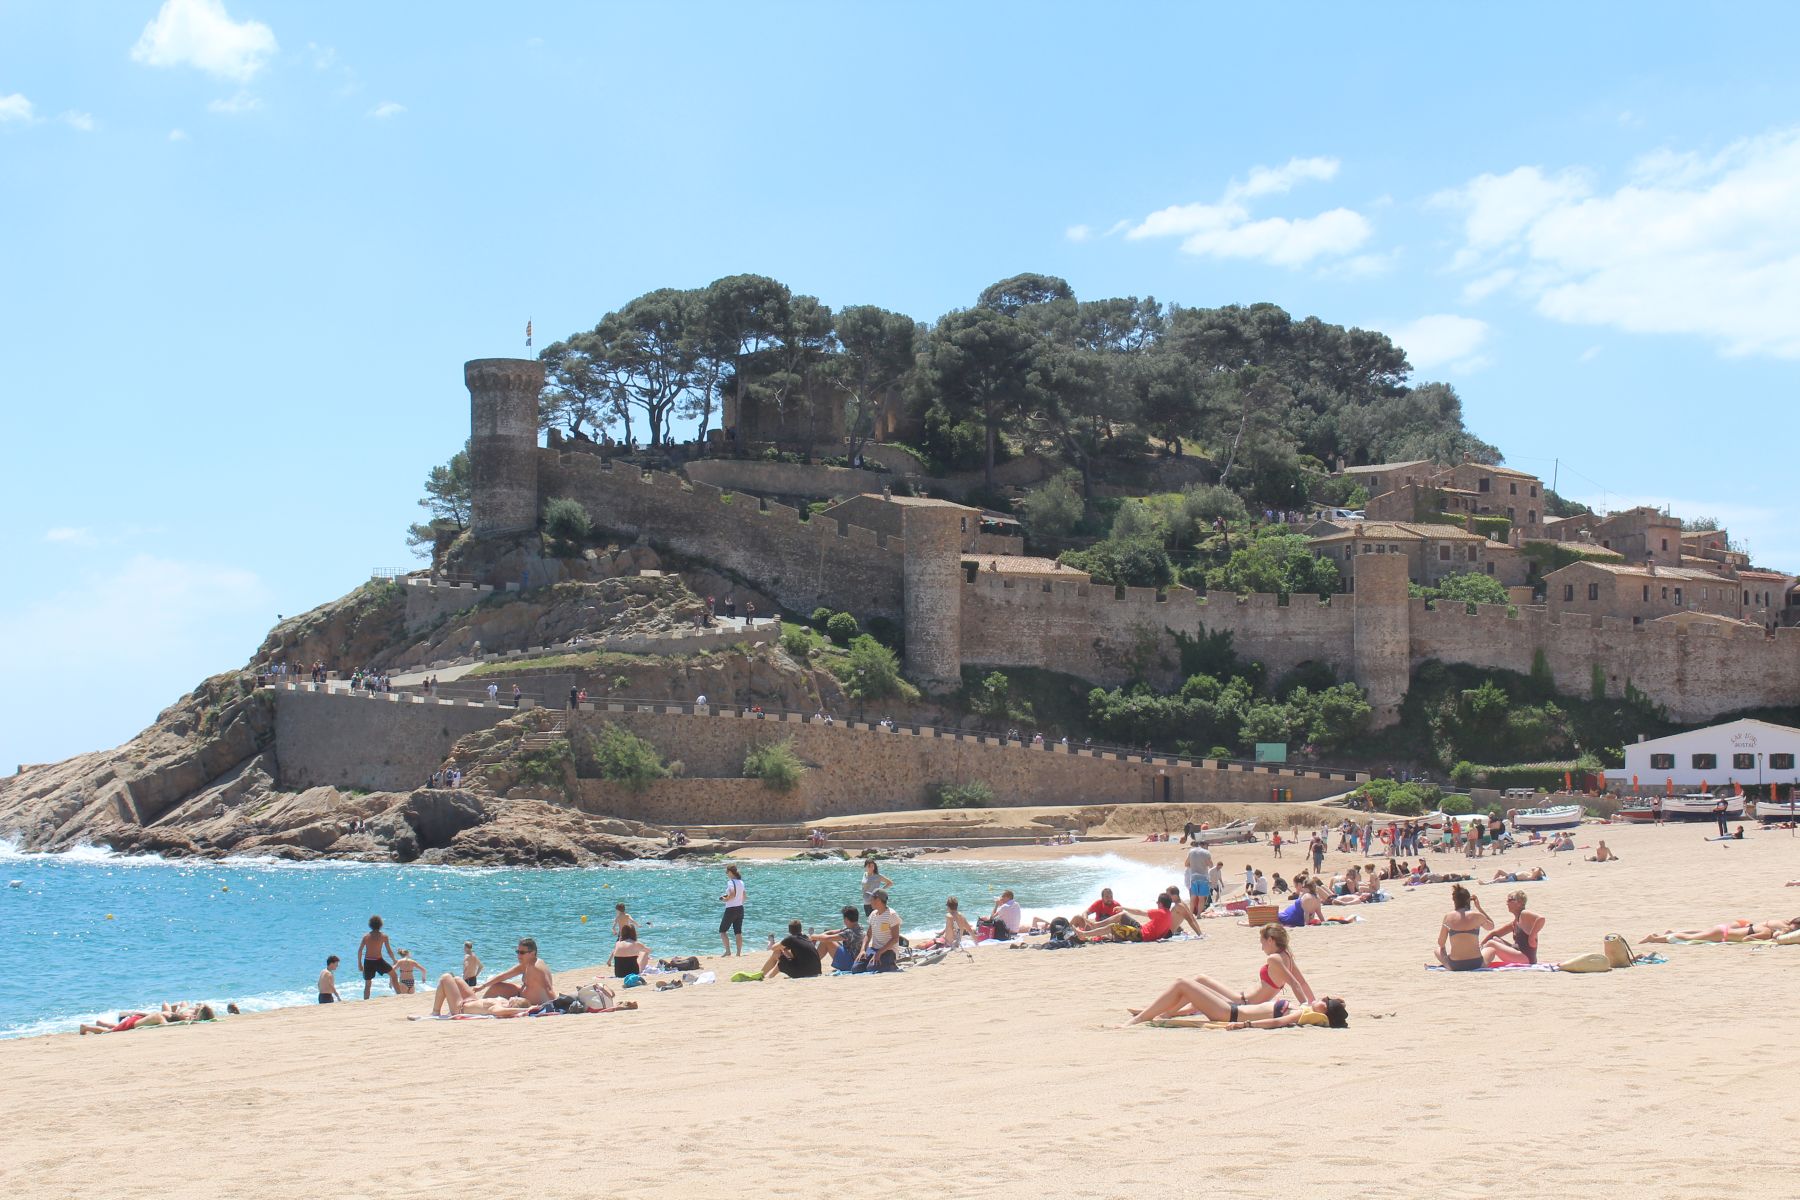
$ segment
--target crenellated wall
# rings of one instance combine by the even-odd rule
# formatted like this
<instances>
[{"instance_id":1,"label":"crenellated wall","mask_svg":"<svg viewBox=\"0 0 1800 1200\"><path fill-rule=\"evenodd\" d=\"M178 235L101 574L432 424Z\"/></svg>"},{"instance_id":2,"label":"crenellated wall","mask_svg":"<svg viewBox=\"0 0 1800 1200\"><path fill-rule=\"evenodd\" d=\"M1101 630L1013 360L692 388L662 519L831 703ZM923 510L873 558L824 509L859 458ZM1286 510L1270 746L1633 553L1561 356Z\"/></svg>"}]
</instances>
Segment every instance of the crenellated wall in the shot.
<instances>
[{"instance_id":1,"label":"crenellated wall","mask_svg":"<svg viewBox=\"0 0 1800 1200\"><path fill-rule=\"evenodd\" d=\"M803 521L798 509L724 491L703 482L688 484L675 475L659 472L645 474L629 464L616 466L586 453L540 451L539 475L542 498L571 497L582 503L599 529L634 536L723 567L755 582L793 613L806 614L819 604L854 611L860 617L883 616L897 620L902 614L903 542L871 530L827 520Z\"/></svg>"}]
</instances>

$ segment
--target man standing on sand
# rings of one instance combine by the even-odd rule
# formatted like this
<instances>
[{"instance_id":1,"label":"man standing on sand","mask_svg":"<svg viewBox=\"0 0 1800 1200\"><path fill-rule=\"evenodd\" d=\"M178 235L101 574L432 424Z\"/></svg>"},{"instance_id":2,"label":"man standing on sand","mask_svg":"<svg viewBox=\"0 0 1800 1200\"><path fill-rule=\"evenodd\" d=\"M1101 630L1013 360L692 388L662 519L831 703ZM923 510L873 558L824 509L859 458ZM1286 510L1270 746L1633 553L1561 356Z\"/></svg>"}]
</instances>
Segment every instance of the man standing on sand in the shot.
<instances>
[{"instance_id":1,"label":"man standing on sand","mask_svg":"<svg viewBox=\"0 0 1800 1200\"><path fill-rule=\"evenodd\" d=\"M1716 801L1713 810L1716 821L1718 833L1721 837L1729 836L1728 819L1728 806L1725 799L1721 798Z\"/></svg>"},{"instance_id":2,"label":"man standing on sand","mask_svg":"<svg viewBox=\"0 0 1800 1200\"><path fill-rule=\"evenodd\" d=\"M1185 859L1184 868L1186 888L1191 900L1191 906L1196 913L1203 913L1209 906L1213 896L1212 872L1214 865L1212 853L1204 845L1197 842L1189 849Z\"/></svg>"},{"instance_id":3,"label":"man standing on sand","mask_svg":"<svg viewBox=\"0 0 1800 1200\"><path fill-rule=\"evenodd\" d=\"M732 956L730 934L736 933L736 955L742 956L742 937L743 921L746 902L746 889L739 869L735 863L726 867L728 879L725 892L720 898L724 905L719 927L724 956Z\"/></svg>"},{"instance_id":4,"label":"man standing on sand","mask_svg":"<svg viewBox=\"0 0 1800 1200\"><path fill-rule=\"evenodd\" d=\"M358 951L358 966L364 978L364 1000L370 999L373 980L378 976L388 976L391 987L395 987L389 957L395 957L391 942L386 934L382 932L382 918L377 915L369 918L369 931L360 941Z\"/></svg>"}]
</instances>

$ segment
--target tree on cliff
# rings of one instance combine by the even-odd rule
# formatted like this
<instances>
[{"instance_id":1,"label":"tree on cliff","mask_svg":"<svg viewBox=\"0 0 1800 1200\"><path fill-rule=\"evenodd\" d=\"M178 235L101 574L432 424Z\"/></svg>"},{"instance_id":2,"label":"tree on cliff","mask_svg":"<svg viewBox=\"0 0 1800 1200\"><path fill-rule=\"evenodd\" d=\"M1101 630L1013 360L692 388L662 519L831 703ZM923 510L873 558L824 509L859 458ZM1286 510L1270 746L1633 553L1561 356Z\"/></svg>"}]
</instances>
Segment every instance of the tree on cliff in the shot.
<instances>
[{"instance_id":1,"label":"tree on cliff","mask_svg":"<svg viewBox=\"0 0 1800 1200\"><path fill-rule=\"evenodd\" d=\"M468 446L466 441L464 448L456 453L447 464L433 467L425 482L425 496L417 502L429 515L429 522L410 525L407 532L407 544L419 556L429 556L436 541L438 526L450 526L459 532L467 527L471 514L471 481Z\"/></svg>"},{"instance_id":2,"label":"tree on cliff","mask_svg":"<svg viewBox=\"0 0 1800 1200\"><path fill-rule=\"evenodd\" d=\"M983 439L982 459L985 486L992 491L1001 426L1024 414L1032 398L1032 370L1037 340L1032 330L1018 319L991 308L981 307L951 313L940 320L929 337L920 372L939 410L952 423L967 421L980 427Z\"/></svg>"}]
</instances>

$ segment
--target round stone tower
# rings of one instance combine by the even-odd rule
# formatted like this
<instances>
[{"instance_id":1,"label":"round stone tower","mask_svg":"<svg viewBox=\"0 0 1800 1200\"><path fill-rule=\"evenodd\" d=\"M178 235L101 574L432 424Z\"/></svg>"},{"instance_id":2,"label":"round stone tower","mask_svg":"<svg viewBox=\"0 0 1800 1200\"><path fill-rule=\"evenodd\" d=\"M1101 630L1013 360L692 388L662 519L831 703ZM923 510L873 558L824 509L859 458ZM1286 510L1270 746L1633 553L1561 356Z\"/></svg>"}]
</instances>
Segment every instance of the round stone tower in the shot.
<instances>
[{"instance_id":1,"label":"round stone tower","mask_svg":"<svg viewBox=\"0 0 1800 1200\"><path fill-rule=\"evenodd\" d=\"M1353 681L1366 690L1373 710L1372 723L1376 729L1394 724L1410 683L1410 634L1409 561L1405 554L1358 554L1353 567Z\"/></svg>"},{"instance_id":2,"label":"round stone tower","mask_svg":"<svg viewBox=\"0 0 1800 1200\"><path fill-rule=\"evenodd\" d=\"M979 516L978 511L949 503L902 502L903 574L903 608L905 639L905 663L908 675L928 688L953 688L961 684L961 600L963 581L961 558L965 521Z\"/></svg>"},{"instance_id":3,"label":"round stone tower","mask_svg":"<svg viewBox=\"0 0 1800 1200\"><path fill-rule=\"evenodd\" d=\"M471 532L478 538L528 531L536 527L538 516L537 443L538 428L538 399L545 373L541 362L528 359L495 358L468 361L465 365L465 381L471 397L471 435L469 451L471 478Z\"/></svg>"}]
</instances>

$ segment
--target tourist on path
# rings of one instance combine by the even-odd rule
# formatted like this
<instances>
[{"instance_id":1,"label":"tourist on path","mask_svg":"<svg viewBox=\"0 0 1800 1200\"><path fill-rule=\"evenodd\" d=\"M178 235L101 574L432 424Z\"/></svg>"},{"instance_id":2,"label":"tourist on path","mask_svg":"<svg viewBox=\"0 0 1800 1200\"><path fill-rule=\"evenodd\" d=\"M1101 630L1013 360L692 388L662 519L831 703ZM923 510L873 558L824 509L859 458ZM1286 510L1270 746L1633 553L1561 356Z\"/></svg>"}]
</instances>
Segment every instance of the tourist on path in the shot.
<instances>
[{"instance_id":1,"label":"tourist on path","mask_svg":"<svg viewBox=\"0 0 1800 1200\"><path fill-rule=\"evenodd\" d=\"M739 868L735 863L725 867L728 878L725 892L719 898L724 905L719 927L724 956L732 956L731 933L736 935L736 955L742 956L742 932L747 893Z\"/></svg>"}]
</instances>

